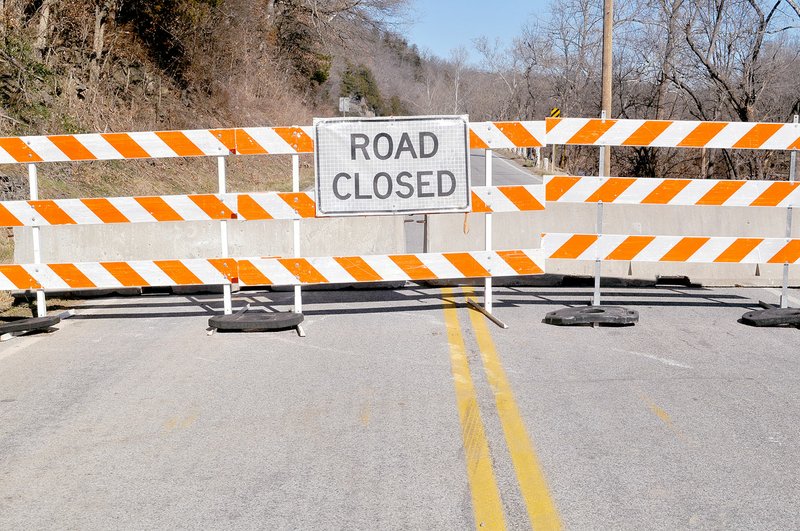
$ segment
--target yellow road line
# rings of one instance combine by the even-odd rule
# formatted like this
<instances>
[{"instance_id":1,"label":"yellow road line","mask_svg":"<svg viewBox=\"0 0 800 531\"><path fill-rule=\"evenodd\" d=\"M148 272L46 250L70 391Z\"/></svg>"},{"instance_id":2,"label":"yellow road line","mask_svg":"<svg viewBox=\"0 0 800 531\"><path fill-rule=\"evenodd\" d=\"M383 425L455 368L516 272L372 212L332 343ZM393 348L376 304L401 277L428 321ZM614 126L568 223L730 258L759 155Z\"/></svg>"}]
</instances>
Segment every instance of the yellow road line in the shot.
<instances>
[{"instance_id":1,"label":"yellow road line","mask_svg":"<svg viewBox=\"0 0 800 531\"><path fill-rule=\"evenodd\" d=\"M536 529L556 530L561 528L561 522L548 488L546 480L531 440L528 435L511 387L504 370L484 318L479 312L471 310L470 315L481 355L486 376L493 391L500 420L522 495L525 501L532 527ZM472 288L464 288L468 297L474 301Z\"/></svg>"},{"instance_id":2,"label":"yellow road line","mask_svg":"<svg viewBox=\"0 0 800 531\"><path fill-rule=\"evenodd\" d=\"M451 364L458 410L460 419L468 476L476 527L480 529L505 529L505 525L502 504L493 469L487 440L477 401L477 397L470 372L464 341L458 319L456 305L452 300L446 300L444 312L451 360ZM443 295L453 297L453 288L443 288Z\"/></svg>"}]
</instances>

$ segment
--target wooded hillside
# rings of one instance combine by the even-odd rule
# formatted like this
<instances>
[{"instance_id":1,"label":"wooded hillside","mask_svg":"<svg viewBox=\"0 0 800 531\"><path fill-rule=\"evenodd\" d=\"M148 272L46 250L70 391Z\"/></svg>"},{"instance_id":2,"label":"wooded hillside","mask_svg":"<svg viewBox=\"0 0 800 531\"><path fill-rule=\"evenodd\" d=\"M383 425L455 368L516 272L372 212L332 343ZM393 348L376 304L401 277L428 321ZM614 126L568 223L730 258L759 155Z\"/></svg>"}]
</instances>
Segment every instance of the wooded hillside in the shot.
<instances>
[{"instance_id":1,"label":"wooded hillside","mask_svg":"<svg viewBox=\"0 0 800 531\"><path fill-rule=\"evenodd\" d=\"M471 43L481 60L471 65L465 47L456 48L445 59L421 52L401 36L403 27L396 25L414 6L403 0L1 0L3 21L0 54L0 135L268 125L310 124L312 117L336 114L339 95L352 98L360 114L468 114L472 120L543 119L557 105L565 116L599 116L602 1L551 0L548 11L529 14L525 28L509 48L484 39ZM614 36L614 117L787 122L800 111L800 5L794 0L616 0ZM614 151L612 170L617 175L673 177L772 178L787 175L787 157L780 153L625 148ZM136 184L112 187L130 168L105 167L104 180L75 165L63 168L63 177L93 193L135 192ZM250 161L236 173L243 189L263 188L272 176L285 175L285 166ZM556 162L567 172L596 173L596 150L577 147L559 151ZM211 186L190 180L176 183L168 170L149 190ZM199 171L203 162L183 162ZM53 194L67 193L53 184Z\"/></svg>"}]
</instances>

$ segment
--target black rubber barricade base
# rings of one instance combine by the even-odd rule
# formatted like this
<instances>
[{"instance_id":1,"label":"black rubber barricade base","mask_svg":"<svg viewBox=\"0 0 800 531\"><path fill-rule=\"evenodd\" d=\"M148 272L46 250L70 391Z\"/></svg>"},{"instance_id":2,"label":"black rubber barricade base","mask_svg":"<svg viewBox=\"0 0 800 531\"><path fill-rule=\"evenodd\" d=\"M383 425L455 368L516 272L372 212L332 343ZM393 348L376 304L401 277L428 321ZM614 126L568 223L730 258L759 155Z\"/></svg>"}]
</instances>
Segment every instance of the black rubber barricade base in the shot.
<instances>
[{"instance_id":1,"label":"black rubber barricade base","mask_svg":"<svg viewBox=\"0 0 800 531\"><path fill-rule=\"evenodd\" d=\"M611 326L631 326L638 322L639 316L637 311L618 306L584 306L586 307L565 308L547 313L543 321L545 323L560 326L569 326L592 325L597 324Z\"/></svg>"},{"instance_id":2,"label":"black rubber barricade base","mask_svg":"<svg viewBox=\"0 0 800 531\"><path fill-rule=\"evenodd\" d=\"M303 313L283 312L246 312L237 314L216 316L209 318L209 327L216 329L220 332L244 332L284 330L296 327L303 322L304 318Z\"/></svg>"},{"instance_id":3,"label":"black rubber barricade base","mask_svg":"<svg viewBox=\"0 0 800 531\"><path fill-rule=\"evenodd\" d=\"M24 319L0 324L0 335L12 333L23 333L39 331L44 331L58 324L61 319L57 316L47 316L43 317L40 317Z\"/></svg>"},{"instance_id":4,"label":"black rubber barricade base","mask_svg":"<svg viewBox=\"0 0 800 531\"><path fill-rule=\"evenodd\" d=\"M741 319L742 323L752 326L760 327L783 326L800 326L800 309L796 308L768 308L770 309L752 311L744 314Z\"/></svg>"}]
</instances>

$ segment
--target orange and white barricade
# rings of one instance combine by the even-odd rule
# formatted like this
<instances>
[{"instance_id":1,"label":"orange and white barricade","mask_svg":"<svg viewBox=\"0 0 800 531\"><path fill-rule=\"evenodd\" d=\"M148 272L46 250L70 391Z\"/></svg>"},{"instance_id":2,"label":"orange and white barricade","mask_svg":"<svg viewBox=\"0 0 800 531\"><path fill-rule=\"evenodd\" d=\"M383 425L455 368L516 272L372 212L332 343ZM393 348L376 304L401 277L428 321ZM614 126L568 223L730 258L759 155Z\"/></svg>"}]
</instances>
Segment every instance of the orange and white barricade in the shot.
<instances>
[{"instance_id":1,"label":"orange and white barricade","mask_svg":"<svg viewBox=\"0 0 800 531\"><path fill-rule=\"evenodd\" d=\"M792 210L800 204L800 192L794 178L796 167L796 152L800 147L800 127L796 118L792 124L770 123L697 122L690 121L564 118L546 119L546 138L548 144L600 146L601 150L615 146L789 150L791 159L789 182L599 177L550 176L545 178L546 202L597 204L596 234L545 234L542 247L549 259L595 260L595 292L592 304L599 305L600 263L607 260L654 262L735 263L784 263L782 307L787 305L788 265L797 262L800 242L791 238ZM786 238L751 238L687 237L675 235L603 235L602 225L604 205L669 205L685 207L721 206L787 208Z\"/></svg>"},{"instance_id":2,"label":"orange and white barricade","mask_svg":"<svg viewBox=\"0 0 800 531\"><path fill-rule=\"evenodd\" d=\"M0 138L0 164L27 164L29 172L30 200L0 202L0 227L33 227L33 263L0 265L0 289L36 290L39 317L45 315L45 290L193 285L224 285L224 313L232 313L231 286L235 284L250 286L282 284L295 286L295 312L302 312L301 285L311 284L478 278L541 274L545 263L540 249L487 250L480 252L302 258L300 246L300 220L316 217L315 193L299 191L299 154L314 153L313 127L292 126L33 136ZM42 264L40 226L184 222L188 221L219 221L221 241L220 258ZM216 157L218 162L218 193L156 196L67 199L40 199L38 195L38 165L42 163L173 158L181 157ZM270 154L292 155L293 192L227 193L226 157ZM277 258L229 257L228 223L273 219L293 220L293 256ZM469 141L473 149L536 147L544 146L545 122L480 122L470 124ZM545 199L543 185L492 187L490 175L485 186L472 188L472 211L490 217L493 212L518 212L544 209Z\"/></svg>"}]
</instances>

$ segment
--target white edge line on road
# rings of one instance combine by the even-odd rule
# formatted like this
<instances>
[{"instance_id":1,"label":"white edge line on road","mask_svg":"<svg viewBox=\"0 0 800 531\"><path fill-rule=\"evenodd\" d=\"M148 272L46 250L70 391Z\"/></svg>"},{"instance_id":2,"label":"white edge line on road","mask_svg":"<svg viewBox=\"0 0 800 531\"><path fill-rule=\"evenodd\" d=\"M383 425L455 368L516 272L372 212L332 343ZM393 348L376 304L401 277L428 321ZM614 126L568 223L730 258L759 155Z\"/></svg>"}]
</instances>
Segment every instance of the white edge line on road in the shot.
<instances>
[{"instance_id":1,"label":"white edge line on road","mask_svg":"<svg viewBox=\"0 0 800 531\"><path fill-rule=\"evenodd\" d=\"M532 174L506 159L500 156L496 156L495 158L503 162L510 167L519 173L523 174L529 178L533 181L531 184L542 184L542 180L541 177Z\"/></svg>"}]
</instances>

